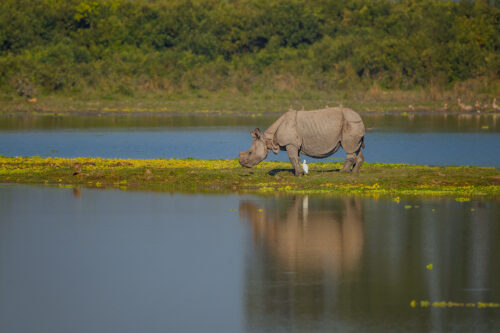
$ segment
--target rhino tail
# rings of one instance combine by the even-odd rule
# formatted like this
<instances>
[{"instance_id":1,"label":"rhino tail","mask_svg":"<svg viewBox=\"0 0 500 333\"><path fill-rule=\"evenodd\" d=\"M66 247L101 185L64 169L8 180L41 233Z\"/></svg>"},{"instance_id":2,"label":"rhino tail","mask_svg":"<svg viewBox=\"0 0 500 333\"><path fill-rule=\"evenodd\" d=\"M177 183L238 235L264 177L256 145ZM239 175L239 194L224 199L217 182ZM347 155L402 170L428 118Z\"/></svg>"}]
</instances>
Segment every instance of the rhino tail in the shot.
<instances>
[{"instance_id":1,"label":"rhino tail","mask_svg":"<svg viewBox=\"0 0 500 333\"><path fill-rule=\"evenodd\" d=\"M361 146L364 150L365 148L364 139L364 135L361 140Z\"/></svg>"}]
</instances>

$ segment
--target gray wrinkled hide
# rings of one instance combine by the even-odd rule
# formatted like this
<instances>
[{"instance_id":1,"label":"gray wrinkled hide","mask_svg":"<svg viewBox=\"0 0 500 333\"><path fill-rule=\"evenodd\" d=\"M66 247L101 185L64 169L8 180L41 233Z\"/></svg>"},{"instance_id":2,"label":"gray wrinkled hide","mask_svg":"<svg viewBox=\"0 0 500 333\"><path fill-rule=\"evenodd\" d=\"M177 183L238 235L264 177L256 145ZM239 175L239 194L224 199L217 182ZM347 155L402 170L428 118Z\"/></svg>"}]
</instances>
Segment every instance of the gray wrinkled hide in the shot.
<instances>
[{"instance_id":1,"label":"gray wrinkled hide","mask_svg":"<svg viewBox=\"0 0 500 333\"><path fill-rule=\"evenodd\" d=\"M297 111L291 110L285 113L262 134L259 129L255 129L251 134L254 140L249 150L239 154L239 163L246 167L251 167L265 159L270 150L276 153L280 150L286 150L297 175L303 174L299 154L303 154L315 158L324 158L334 154L341 145L346 153L346 160L341 171L346 172L352 171L357 172L364 160L361 149L364 145L365 128L362 120L358 113L350 109L339 107L308 111Z\"/></svg>"}]
</instances>

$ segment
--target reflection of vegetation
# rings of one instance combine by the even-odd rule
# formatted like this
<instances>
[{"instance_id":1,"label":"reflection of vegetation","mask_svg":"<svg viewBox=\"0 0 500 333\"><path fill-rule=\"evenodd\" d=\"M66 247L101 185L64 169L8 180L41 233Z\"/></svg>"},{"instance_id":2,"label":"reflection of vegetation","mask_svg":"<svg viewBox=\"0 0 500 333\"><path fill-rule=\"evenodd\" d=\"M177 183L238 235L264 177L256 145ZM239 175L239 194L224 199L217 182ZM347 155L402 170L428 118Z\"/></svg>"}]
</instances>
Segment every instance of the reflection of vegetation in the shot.
<instances>
[{"instance_id":1,"label":"reflection of vegetation","mask_svg":"<svg viewBox=\"0 0 500 333\"><path fill-rule=\"evenodd\" d=\"M103 130L118 129L142 128L149 130L172 128L201 127L211 127L222 126L226 129L233 129L239 126L244 126L248 128L262 127L266 127L276 120L276 116L264 116L252 117L224 115L214 116L186 115L172 115L168 114L156 115L147 114L139 116L135 115L125 115L106 115L98 117L66 115L68 116L54 116L50 115L38 116L23 115L9 116L0 116L0 130L43 129L64 129L68 128L81 129L87 129L102 128ZM489 117L494 115L490 115L481 122L490 123ZM475 127L476 122L470 124Z\"/></svg>"},{"instance_id":2,"label":"reflection of vegetation","mask_svg":"<svg viewBox=\"0 0 500 333\"><path fill-rule=\"evenodd\" d=\"M370 195L451 195L463 198L472 195L491 195L496 196L500 194L500 172L495 168L471 167L437 167L397 164L367 164L359 175L337 173L342 163L311 163L308 177L295 177L289 172L270 172L282 169L289 169L291 164L282 162L263 162L253 169L242 168L236 160L206 160L184 159L129 160L92 158L79 158L75 159L28 157L0 157L0 182L55 184L68 186L80 184L92 187L113 187L160 190L219 192L232 191L240 191L264 193L280 192L289 193L352 193Z\"/></svg>"},{"instance_id":3,"label":"reflection of vegetation","mask_svg":"<svg viewBox=\"0 0 500 333\"><path fill-rule=\"evenodd\" d=\"M421 0L417 1L359 0L337 1L309 0L253 0L233 1L211 0L101 0L97 1L87 0L2 0L0 4L0 90L4 99L17 95L27 98L36 95L59 94L108 99L141 96L202 96L222 93L222 96L255 94L265 99L273 99L277 93L288 98L315 99L336 92L339 99L350 99L353 89L361 91L359 98L384 99L383 89L401 90L426 88L428 99L437 99L445 88L454 87L453 93L472 103L478 93L485 97L498 94L498 71L500 67L497 2Z\"/></svg>"},{"instance_id":4,"label":"reflection of vegetation","mask_svg":"<svg viewBox=\"0 0 500 333\"><path fill-rule=\"evenodd\" d=\"M174 127L206 127L223 126L228 129L239 126L249 128L266 128L277 119L277 115L260 115L253 117L226 114L215 116L183 115L130 115L110 115L97 117L63 116L38 116L22 115L0 116L0 130L43 129L75 128L79 129L102 128L106 130L120 128L144 128L151 129L155 128L162 129ZM418 114L411 117L402 117L396 114L371 114L363 114L363 120L369 131L414 132L425 132L429 131L440 132L491 132L500 131L500 115L494 114ZM327 161L343 161L343 157L330 157ZM488 131L481 128L488 126Z\"/></svg>"}]
</instances>

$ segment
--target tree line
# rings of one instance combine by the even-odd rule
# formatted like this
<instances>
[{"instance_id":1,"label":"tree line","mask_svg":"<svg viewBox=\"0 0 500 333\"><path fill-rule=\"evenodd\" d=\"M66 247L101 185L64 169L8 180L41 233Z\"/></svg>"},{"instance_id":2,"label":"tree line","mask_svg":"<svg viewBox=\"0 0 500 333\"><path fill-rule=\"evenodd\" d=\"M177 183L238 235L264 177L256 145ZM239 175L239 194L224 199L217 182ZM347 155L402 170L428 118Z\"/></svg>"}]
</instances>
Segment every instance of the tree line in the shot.
<instances>
[{"instance_id":1,"label":"tree line","mask_svg":"<svg viewBox=\"0 0 500 333\"><path fill-rule=\"evenodd\" d=\"M161 90L170 92L236 90L242 92L282 89L321 90L364 89L375 84L386 89L412 89L430 86L450 87L457 83L475 79L498 83L500 75L500 0L456 1L432 0L353 0L338 1L314 0L6 0L0 3L0 89L4 95L29 95L45 93L74 93L96 90L108 91L117 94L132 95L138 91Z\"/></svg>"}]
</instances>

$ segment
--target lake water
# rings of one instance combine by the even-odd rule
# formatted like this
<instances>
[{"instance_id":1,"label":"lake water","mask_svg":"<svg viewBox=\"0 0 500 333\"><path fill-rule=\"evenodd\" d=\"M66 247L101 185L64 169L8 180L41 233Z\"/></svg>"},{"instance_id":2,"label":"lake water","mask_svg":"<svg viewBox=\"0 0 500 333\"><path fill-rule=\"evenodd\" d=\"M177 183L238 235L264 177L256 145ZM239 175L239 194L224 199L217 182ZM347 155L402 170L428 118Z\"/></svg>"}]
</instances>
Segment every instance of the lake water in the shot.
<instances>
[{"instance_id":1,"label":"lake water","mask_svg":"<svg viewBox=\"0 0 500 333\"><path fill-rule=\"evenodd\" d=\"M47 156L70 157L85 156L119 158L184 158L191 157L199 159L231 159L237 157L238 152L249 148L251 141L249 133L255 127L266 128L278 117L207 117L203 116L193 117L154 116L132 117L121 116L106 117L0 117L0 156ZM413 115L404 117L399 115L362 115L367 126L365 157L368 162L403 163L437 165L471 165L500 167L500 123L495 115ZM281 152L277 155L269 153L268 160L289 161L286 152ZM332 159L343 160L346 155L340 150Z\"/></svg>"},{"instance_id":2,"label":"lake water","mask_svg":"<svg viewBox=\"0 0 500 333\"><path fill-rule=\"evenodd\" d=\"M500 328L500 308L477 308L477 302L500 302L500 207L495 200L474 200L459 203L453 199L402 199L399 204L391 200L349 197L217 195L193 195L9 185L2 185L0 192L0 332L222 332L451 332L495 332ZM463 303L464 307L444 308L424 305L439 301ZM474 303L476 307L465 307L466 303Z\"/></svg>"}]
</instances>

